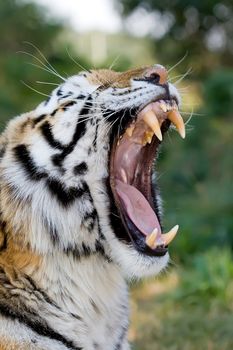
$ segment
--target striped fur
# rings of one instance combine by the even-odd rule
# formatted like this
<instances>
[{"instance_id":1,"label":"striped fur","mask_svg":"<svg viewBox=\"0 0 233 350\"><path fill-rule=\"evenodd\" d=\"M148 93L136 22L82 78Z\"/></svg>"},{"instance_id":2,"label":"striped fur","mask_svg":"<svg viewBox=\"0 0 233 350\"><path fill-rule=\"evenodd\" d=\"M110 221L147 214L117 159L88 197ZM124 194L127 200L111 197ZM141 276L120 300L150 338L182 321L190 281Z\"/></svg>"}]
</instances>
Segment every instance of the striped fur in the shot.
<instances>
[{"instance_id":1,"label":"striped fur","mask_svg":"<svg viewBox=\"0 0 233 350\"><path fill-rule=\"evenodd\" d=\"M114 223L111 219L111 204L108 187L108 166L111 131L122 123L122 116L131 117L129 112L149 102L163 93L163 88L137 79L143 76L144 68L123 73L104 70L81 73L68 79L52 93L49 99L41 104L34 110L11 120L0 139L0 338L0 349L4 350L27 349L120 350L130 349L127 340L128 316L128 293L126 279L154 275L167 266L168 256L154 258L141 255L131 245L120 240L114 233ZM170 85L170 90L179 97L174 87Z\"/></svg>"}]
</instances>

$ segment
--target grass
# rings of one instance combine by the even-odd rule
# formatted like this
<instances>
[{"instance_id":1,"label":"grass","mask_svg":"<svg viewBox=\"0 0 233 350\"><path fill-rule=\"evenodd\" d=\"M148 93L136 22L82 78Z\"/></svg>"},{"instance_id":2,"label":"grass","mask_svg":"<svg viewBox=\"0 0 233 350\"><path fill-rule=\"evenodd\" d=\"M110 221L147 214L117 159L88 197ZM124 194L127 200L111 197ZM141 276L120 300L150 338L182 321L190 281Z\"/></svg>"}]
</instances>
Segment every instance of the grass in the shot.
<instances>
[{"instance_id":1,"label":"grass","mask_svg":"<svg viewBox=\"0 0 233 350\"><path fill-rule=\"evenodd\" d=\"M131 343L134 350L229 350L233 350L233 266L231 253L227 250L220 250L214 249L202 255L195 256L190 264L185 267L178 268L174 268L162 278L156 281L148 281L136 286L132 286L132 326L129 334Z\"/></svg>"}]
</instances>

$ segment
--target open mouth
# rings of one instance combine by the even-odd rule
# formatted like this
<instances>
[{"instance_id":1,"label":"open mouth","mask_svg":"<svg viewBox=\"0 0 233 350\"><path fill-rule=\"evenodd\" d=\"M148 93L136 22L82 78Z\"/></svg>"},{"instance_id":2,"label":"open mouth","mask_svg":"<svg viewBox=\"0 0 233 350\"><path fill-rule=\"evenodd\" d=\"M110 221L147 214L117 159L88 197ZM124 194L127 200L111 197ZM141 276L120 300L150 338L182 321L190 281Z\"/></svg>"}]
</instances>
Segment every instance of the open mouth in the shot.
<instances>
[{"instance_id":1,"label":"open mouth","mask_svg":"<svg viewBox=\"0 0 233 350\"><path fill-rule=\"evenodd\" d=\"M181 116L175 99L171 98L170 100L160 100L155 102L151 102L138 112L136 117L126 128L120 136L115 138L112 148L110 160L110 184L116 206L125 229L124 240L133 244L137 251L150 256L162 256L166 254L169 243L173 240L177 233L179 227L176 224L168 233L162 233L160 217L158 207L158 198L153 188L152 177L156 167L156 161L159 147L165 133L169 129L171 122L175 127L183 139L185 136L185 126Z\"/></svg>"}]
</instances>

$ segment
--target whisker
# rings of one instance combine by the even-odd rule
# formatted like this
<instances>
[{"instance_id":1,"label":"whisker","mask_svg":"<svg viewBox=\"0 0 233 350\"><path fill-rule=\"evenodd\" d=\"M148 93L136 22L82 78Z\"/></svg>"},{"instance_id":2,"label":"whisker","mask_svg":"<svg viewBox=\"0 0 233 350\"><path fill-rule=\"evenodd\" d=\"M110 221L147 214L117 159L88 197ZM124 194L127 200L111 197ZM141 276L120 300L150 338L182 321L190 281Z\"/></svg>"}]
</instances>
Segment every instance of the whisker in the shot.
<instances>
[{"instance_id":1,"label":"whisker","mask_svg":"<svg viewBox=\"0 0 233 350\"><path fill-rule=\"evenodd\" d=\"M202 116L206 116L206 114L192 112L193 115ZM190 114L190 112L186 112L181 110L181 114Z\"/></svg>"},{"instance_id":2,"label":"whisker","mask_svg":"<svg viewBox=\"0 0 233 350\"><path fill-rule=\"evenodd\" d=\"M44 96L48 97L51 95L48 95L37 90L32 87L23 81L21 80L20 82L27 87L33 91L39 94Z\"/></svg>"},{"instance_id":3,"label":"whisker","mask_svg":"<svg viewBox=\"0 0 233 350\"><path fill-rule=\"evenodd\" d=\"M188 52L186 52L184 56L174 65L168 70L168 73L178 66L178 65L182 63L187 56L188 54Z\"/></svg>"},{"instance_id":4,"label":"whisker","mask_svg":"<svg viewBox=\"0 0 233 350\"><path fill-rule=\"evenodd\" d=\"M179 83L187 76L193 71L191 66L184 75L178 80L173 84L175 85Z\"/></svg>"},{"instance_id":5,"label":"whisker","mask_svg":"<svg viewBox=\"0 0 233 350\"><path fill-rule=\"evenodd\" d=\"M117 60L119 60L119 59L121 55L122 54L120 54L116 56L112 63L109 67L110 71L112 69L115 64L116 64Z\"/></svg>"},{"instance_id":6,"label":"whisker","mask_svg":"<svg viewBox=\"0 0 233 350\"><path fill-rule=\"evenodd\" d=\"M50 85L59 86L60 84L49 82L40 81L36 81L36 83L41 84Z\"/></svg>"},{"instance_id":7,"label":"whisker","mask_svg":"<svg viewBox=\"0 0 233 350\"><path fill-rule=\"evenodd\" d=\"M34 64L30 62L27 63L29 64L36 67L41 69L42 70L46 71L51 74L59 78L64 81L65 81L65 79L53 70L47 66L37 57L32 54L29 53L25 51L19 51L16 53L21 53L33 58L34 59L42 65L42 67L38 65Z\"/></svg>"},{"instance_id":8,"label":"whisker","mask_svg":"<svg viewBox=\"0 0 233 350\"><path fill-rule=\"evenodd\" d=\"M61 79L59 75L58 77L57 74L56 74L45 65L43 63L43 66L38 65L31 62L26 62L27 64L35 67L45 71L52 75L57 77ZM26 52L17 52L19 53L23 53L29 56L31 55ZM35 60L35 58L32 54L31 57L33 57ZM63 79L62 77L63 81L66 81Z\"/></svg>"},{"instance_id":9,"label":"whisker","mask_svg":"<svg viewBox=\"0 0 233 350\"><path fill-rule=\"evenodd\" d=\"M169 82L171 82L180 77L183 77L184 74L181 74L170 78L168 81ZM191 71L190 72L191 74Z\"/></svg>"},{"instance_id":10,"label":"whisker","mask_svg":"<svg viewBox=\"0 0 233 350\"><path fill-rule=\"evenodd\" d=\"M29 45L34 48L45 61L46 63L47 61L47 63L53 72L58 76L62 78L63 78L51 64L47 59L44 54L43 54L39 48L30 42L26 41L23 42Z\"/></svg>"},{"instance_id":11,"label":"whisker","mask_svg":"<svg viewBox=\"0 0 233 350\"><path fill-rule=\"evenodd\" d=\"M193 111L192 111L188 119L185 123L185 125L189 125L188 124L191 120L193 116Z\"/></svg>"},{"instance_id":12,"label":"whisker","mask_svg":"<svg viewBox=\"0 0 233 350\"><path fill-rule=\"evenodd\" d=\"M66 46L66 51L70 59L78 66L83 70L86 72L91 73L91 71L82 66L79 62L75 60L73 56L71 56L70 52L69 52L67 47Z\"/></svg>"}]
</instances>

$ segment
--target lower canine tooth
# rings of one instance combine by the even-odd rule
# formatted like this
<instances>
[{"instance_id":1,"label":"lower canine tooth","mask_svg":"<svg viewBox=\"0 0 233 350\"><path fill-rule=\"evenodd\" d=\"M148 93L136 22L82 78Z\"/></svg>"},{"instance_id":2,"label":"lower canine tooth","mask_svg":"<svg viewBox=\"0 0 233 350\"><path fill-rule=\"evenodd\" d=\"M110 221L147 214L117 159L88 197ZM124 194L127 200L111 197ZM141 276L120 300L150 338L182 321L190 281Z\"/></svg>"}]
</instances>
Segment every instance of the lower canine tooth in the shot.
<instances>
[{"instance_id":1,"label":"lower canine tooth","mask_svg":"<svg viewBox=\"0 0 233 350\"><path fill-rule=\"evenodd\" d=\"M158 232L158 230L156 227L152 232L152 233L147 236L146 239L146 243L151 249L156 248L156 240Z\"/></svg>"},{"instance_id":2,"label":"lower canine tooth","mask_svg":"<svg viewBox=\"0 0 233 350\"><path fill-rule=\"evenodd\" d=\"M165 245L168 245L175 237L178 231L179 227L179 225L175 225L168 233L162 234L162 239Z\"/></svg>"},{"instance_id":3,"label":"lower canine tooth","mask_svg":"<svg viewBox=\"0 0 233 350\"><path fill-rule=\"evenodd\" d=\"M162 135L160 127L159 122L154 112L153 111L149 111L145 113L143 117L144 122L152 129L154 133L161 142L162 140Z\"/></svg>"},{"instance_id":4,"label":"lower canine tooth","mask_svg":"<svg viewBox=\"0 0 233 350\"><path fill-rule=\"evenodd\" d=\"M178 107L176 102L174 100L172 103L172 107L174 110L178 110Z\"/></svg>"},{"instance_id":5,"label":"lower canine tooth","mask_svg":"<svg viewBox=\"0 0 233 350\"><path fill-rule=\"evenodd\" d=\"M176 127L179 133L184 140L185 137L185 125L182 117L178 111L177 110L173 110L169 112L167 117Z\"/></svg>"},{"instance_id":6,"label":"lower canine tooth","mask_svg":"<svg viewBox=\"0 0 233 350\"><path fill-rule=\"evenodd\" d=\"M127 184L127 177L126 173L124 169L121 169L121 172L122 178L125 184L126 182Z\"/></svg>"},{"instance_id":7,"label":"lower canine tooth","mask_svg":"<svg viewBox=\"0 0 233 350\"><path fill-rule=\"evenodd\" d=\"M167 111L167 106L165 102L161 102L160 105L160 106L164 113L165 112Z\"/></svg>"}]
</instances>

